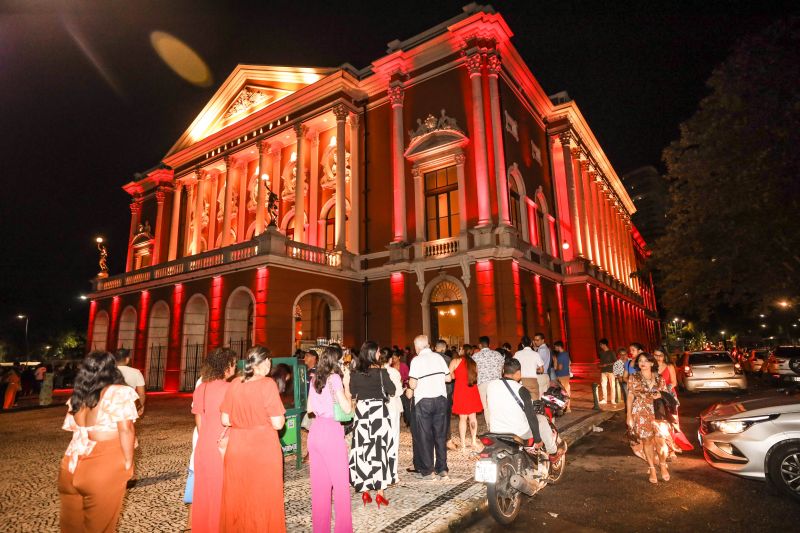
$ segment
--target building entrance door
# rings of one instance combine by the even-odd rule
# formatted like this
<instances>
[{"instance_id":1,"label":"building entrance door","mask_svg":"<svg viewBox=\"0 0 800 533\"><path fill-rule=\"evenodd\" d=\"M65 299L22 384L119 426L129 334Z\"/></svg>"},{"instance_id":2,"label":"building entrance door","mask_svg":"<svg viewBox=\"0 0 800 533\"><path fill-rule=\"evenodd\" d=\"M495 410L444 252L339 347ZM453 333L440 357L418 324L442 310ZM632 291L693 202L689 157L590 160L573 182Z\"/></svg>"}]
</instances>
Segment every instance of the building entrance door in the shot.
<instances>
[{"instance_id":1,"label":"building entrance door","mask_svg":"<svg viewBox=\"0 0 800 533\"><path fill-rule=\"evenodd\" d=\"M431 304L431 318L432 344L439 339L445 340L449 346L461 346L464 342L463 315L462 301L446 301L444 302L436 302Z\"/></svg>"}]
</instances>

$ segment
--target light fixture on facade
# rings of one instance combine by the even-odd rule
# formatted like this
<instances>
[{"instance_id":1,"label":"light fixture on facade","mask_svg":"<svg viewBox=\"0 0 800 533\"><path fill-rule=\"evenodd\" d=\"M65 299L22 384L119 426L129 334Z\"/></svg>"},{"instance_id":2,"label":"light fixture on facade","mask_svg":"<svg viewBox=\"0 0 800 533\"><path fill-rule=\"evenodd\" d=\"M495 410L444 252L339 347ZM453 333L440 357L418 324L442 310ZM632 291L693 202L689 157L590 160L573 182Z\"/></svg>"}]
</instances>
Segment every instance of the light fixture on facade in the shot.
<instances>
[{"instance_id":1,"label":"light fixture on facade","mask_svg":"<svg viewBox=\"0 0 800 533\"><path fill-rule=\"evenodd\" d=\"M782 300L778 302L778 305L784 308L786 308L790 306L790 304L789 302L785 300Z\"/></svg>"},{"instance_id":2,"label":"light fixture on facade","mask_svg":"<svg viewBox=\"0 0 800 533\"><path fill-rule=\"evenodd\" d=\"M290 157L290 161L292 162L296 162L297 156L296 152L292 152Z\"/></svg>"},{"instance_id":3,"label":"light fixture on facade","mask_svg":"<svg viewBox=\"0 0 800 533\"><path fill-rule=\"evenodd\" d=\"M85 295L80 295L79 298L81 300L85 301L89 298Z\"/></svg>"},{"instance_id":4,"label":"light fixture on facade","mask_svg":"<svg viewBox=\"0 0 800 533\"><path fill-rule=\"evenodd\" d=\"M562 249L566 250L570 248L570 246L568 242L567 241L563 241L562 245Z\"/></svg>"},{"instance_id":5,"label":"light fixture on facade","mask_svg":"<svg viewBox=\"0 0 800 533\"><path fill-rule=\"evenodd\" d=\"M329 146L333 147L336 146L336 136L332 136L330 140Z\"/></svg>"},{"instance_id":6,"label":"light fixture on facade","mask_svg":"<svg viewBox=\"0 0 800 533\"><path fill-rule=\"evenodd\" d=\"M96 243L100 244L104 242L104 238L99 236L95 238Z\"/></svg>"}]
</instances>

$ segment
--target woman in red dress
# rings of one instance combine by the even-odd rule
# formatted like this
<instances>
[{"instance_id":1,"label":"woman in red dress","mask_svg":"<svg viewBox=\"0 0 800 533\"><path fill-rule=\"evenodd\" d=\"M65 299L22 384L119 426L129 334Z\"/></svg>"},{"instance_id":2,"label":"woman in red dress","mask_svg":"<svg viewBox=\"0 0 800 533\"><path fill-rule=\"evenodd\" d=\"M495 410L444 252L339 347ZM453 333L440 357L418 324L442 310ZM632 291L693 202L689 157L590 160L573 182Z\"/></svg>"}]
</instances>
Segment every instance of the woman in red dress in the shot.
<instances>
[{"instance_id":1,"label":"woman in red dress","mask_svg":"<svg viewBox=\"0 0 800 533\"><path fill-rule=\"evenodd\" d=\"M204 362L201 374L203 382L194 390L192 408L198 430L198 439L194 456L194 490L192 512L192 528L195 533L209 532L214 533L219 530L223 479L223 459L219 451L217 442L223 430L220 413L220 406L230 385L227 380L232 376L235 370L236 353L229 349L220 348L211 352Z\"/></svg>"},{"instance_id":2,"label":"woman in red dress","mask_svg":"<svg viewBox=\"0 0 800 533\"><path fill-rule=\"evenodd\" d=\"M475 362L472 358L475 348L470 345L464 345L459 350L457 356L452 358L449 369L455 381L452 412L459 415L459 431L462 453L466 453L466 429L468 420L472 439L472 448L477 449L477 421L476 414L484 409L483 408L477 386L477 367Z\"/></svg>"},{"instance_id":3,"label":"woman in red dress","mask_svg":"<svg viewBox=\"0 0 800 533\"><path fill-rule=\"evenodd\" d=\"M283 456L278 434L285 421L285 411L275 381L268 376L271 368L270 351L263 346L255 346L248 352L243 379L234 381L230 386L220 407L223 426L229 426L227 450L224 459L222 501L220 521L220 532L285 532L286 528L284 507Z\"/></svg>"}]
</instances>

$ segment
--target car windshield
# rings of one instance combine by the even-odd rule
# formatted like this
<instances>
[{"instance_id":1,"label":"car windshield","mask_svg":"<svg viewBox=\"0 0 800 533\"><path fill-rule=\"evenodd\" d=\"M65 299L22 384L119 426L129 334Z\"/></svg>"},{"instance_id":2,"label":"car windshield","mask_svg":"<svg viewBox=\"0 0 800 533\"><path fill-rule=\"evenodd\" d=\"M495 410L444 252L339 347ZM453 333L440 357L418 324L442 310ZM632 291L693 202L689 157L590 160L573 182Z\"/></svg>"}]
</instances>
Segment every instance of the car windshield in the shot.
<instances>
[{"instance_id":1,"label":"car windshield","mask_svg":"<svg viewBox=\"0 0 800 533\"><path fill-rule=\"evenodd\" d=\"M782 357L791 358L800 357L800 347L778 347L775 351L775 357Z\"/></svg>"},{"instance_id":2,"label":"car windshield","mask_svg":"<svg viewBox=\"0 0 800 533\"><path fill-rule=\"evenodd\" d=\"M758 350L760 351L755 351L754 357L757 359L765 359L768 355L768 351L766 350Z\"/></svg>"},{"instance_id":3,"label":"car windshield","mask_svg":"<svg viewBox=\"0 0 800 533\"><path fill-rule=\"evenodd\" d=\"M706 365L729 364L733 362L730 356L725 352L699 352L690 354L689 361L689 365Z\"/></svg>"}]
</instances>

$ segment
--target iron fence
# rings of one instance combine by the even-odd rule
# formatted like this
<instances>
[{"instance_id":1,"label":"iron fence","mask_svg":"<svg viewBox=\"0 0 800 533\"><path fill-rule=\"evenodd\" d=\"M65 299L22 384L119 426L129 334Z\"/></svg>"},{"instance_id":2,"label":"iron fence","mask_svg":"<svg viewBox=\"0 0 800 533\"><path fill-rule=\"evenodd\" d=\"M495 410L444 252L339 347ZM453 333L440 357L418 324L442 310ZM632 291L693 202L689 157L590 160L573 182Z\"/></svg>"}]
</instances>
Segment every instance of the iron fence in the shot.
<instances>
[{"instance_id":1,"label":"iron fence","mask_svg":"<svg viewBox=\"0 0 800 533\"><path fill-rule=\"evenodd\" d=\"M184 348L184 367L181 378L181 391L190 392L194 390L196 383L199 378L202 364L205 353L205 346L203 343L195 344L189 344L188 341Z\"/></svg>"},{"instance_id":2,"label":"iron fence","mask_svg":"<svg viewBox=\"0 0 800 533\"><path fill-rule=\"evenodd\" d=\"M165 369L167 354L167 346L161 345L151 345L149 355L149 365L147 379L147 390L163 390Z\"/></svg>"}]
</instances>

